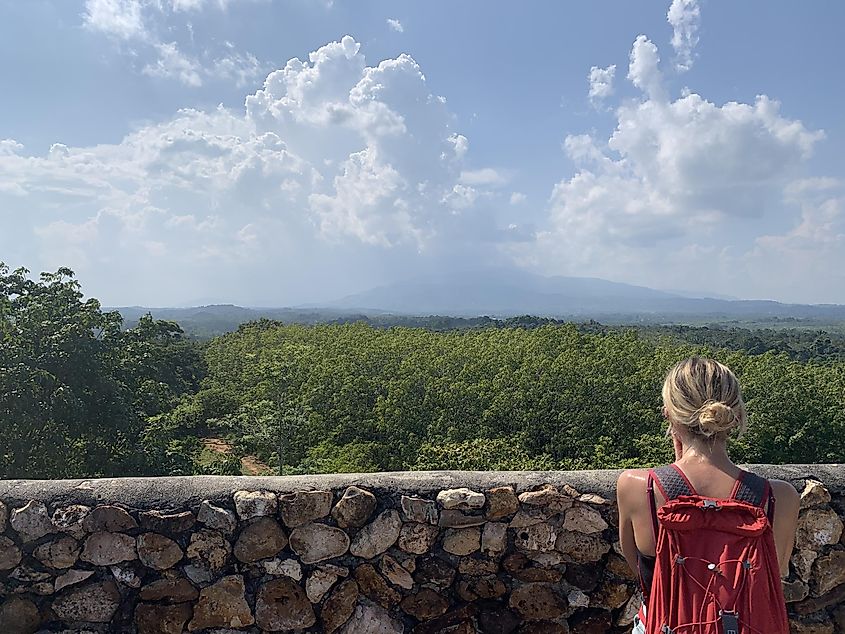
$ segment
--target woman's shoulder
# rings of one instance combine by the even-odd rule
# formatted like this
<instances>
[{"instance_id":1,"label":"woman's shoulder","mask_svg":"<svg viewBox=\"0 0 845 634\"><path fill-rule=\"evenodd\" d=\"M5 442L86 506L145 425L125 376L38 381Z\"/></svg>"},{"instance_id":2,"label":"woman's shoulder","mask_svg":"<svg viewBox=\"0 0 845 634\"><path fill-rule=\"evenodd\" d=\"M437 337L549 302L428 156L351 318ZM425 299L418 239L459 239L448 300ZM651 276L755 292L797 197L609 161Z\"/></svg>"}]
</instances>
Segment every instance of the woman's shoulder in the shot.
<instances>
[{"instance_id":1,"label":"woman's shoulder","mask_svg":"<svg viewBox=\"0 0 845 634\"><path fill-rule=\"evenodd\" d=\"M641 498L646 493L649 469L629 469L622 472L617 479L617 499L620 505L624 504L628 501Z\"/></svg>"},{"instance_id":2,"label":"woman's shoulder","mask_svg":"<svg viewBox=\"0 0 845 634\"><path fill-rule=\"evenodd\" d=\"M773 479L769 481L775 499L778 504L785 504L796 507L800 505L800 495L792 484L787 481Z\"/></svg>"}]
</instances>

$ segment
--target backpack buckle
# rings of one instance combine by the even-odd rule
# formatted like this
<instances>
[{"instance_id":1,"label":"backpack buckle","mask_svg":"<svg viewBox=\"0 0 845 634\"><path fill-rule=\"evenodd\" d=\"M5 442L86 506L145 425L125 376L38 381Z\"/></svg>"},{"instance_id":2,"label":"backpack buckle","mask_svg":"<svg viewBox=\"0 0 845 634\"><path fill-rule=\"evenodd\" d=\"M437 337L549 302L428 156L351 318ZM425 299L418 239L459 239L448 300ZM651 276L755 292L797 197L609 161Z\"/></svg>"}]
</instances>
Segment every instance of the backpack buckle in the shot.
<instances>
[{"instance_id":1,"label":"backpack buckle","mask_svg":"<svg viewBox=\"0 0 845 634\"><path fill-rule=\"evenodd\" d=\"M720 611L719 615L722 622L722 632L725 634L739 634L739 622L737 612Z\"/></svg>"},{"instance_id":2,"label":"backpack buckle","mask_svg":"<svg viewBox=\"0 0 845 634\"><path fill-rule=\"evenodd\" d=\"M720 510L720 506L718 502L714 500L710 500L704 499L706 500L702 500L701 507L706 510L712 509L713 510Z\"/></svg>"}]
</instances>

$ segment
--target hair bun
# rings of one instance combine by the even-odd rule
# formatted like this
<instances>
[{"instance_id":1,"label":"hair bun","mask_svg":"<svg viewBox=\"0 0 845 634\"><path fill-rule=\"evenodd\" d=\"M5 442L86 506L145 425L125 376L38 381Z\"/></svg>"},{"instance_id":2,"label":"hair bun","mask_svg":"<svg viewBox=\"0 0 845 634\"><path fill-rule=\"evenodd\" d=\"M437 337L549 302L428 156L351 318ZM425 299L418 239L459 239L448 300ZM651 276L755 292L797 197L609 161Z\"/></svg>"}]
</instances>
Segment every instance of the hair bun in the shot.
<instances>
[{"instance_id":1,"label":"hair bun","mask_svg":"<svg viewBox=\"0 0 845 634\"><path fill-rule=\"evenodd\" d=\"M698 421L698 425L702 434L709 437L731 430L737 423L737 418L733 409L729 406L721 402L711 402L704 405L699 412Z\"/></svg>"}]
</instances>

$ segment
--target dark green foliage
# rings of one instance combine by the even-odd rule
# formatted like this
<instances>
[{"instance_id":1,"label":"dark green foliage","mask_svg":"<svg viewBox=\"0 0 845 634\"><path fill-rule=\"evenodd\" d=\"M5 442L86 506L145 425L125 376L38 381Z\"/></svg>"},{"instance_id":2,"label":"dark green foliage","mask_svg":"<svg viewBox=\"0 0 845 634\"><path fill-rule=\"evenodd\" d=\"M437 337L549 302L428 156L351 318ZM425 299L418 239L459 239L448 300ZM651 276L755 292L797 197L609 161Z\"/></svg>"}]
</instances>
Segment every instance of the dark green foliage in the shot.
<instances>
[{"instance_id":1,"label":"dark green foliage","mask_svg":"<svg viewBox=\"0 0 845 634\"><path fill-rule=\"evenodd\" d=\"M141 474L159 471L156 463L141 444L145 418L173 408L183 394L198 390L203 365L200 351L184 339L177 324L142 318L135 328L122 332L119 312L103 312L95 299L84 300L79 285L68 268L41 275L38 281L30 279L25 269L10 271L0 262L0 477L64 477Z\"/></svg>"}]
</instances>

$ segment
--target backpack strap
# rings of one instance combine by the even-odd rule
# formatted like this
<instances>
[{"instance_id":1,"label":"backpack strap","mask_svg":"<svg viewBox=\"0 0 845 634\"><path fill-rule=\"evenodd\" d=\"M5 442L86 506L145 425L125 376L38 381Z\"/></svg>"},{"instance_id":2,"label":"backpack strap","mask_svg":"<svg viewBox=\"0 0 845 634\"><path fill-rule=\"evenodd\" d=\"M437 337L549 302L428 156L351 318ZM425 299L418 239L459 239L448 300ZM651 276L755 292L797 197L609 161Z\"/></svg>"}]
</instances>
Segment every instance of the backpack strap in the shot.
<instances>
[{"instance_id":1,"label":"backpack strap","mask_svg":"<svg viewBox=\"0 0 845 634\"><path fill-rule=\"evenodd\" d=\"M743 502L762 508L766 508L768 518L771 522L774 517L774 509L775 501L771 486L768 480L745 470L741 470L732 494L731 499Z\"/></svg>"},{"instance_id":2,"label":"backpack strap","mask_svg":"<svg viewBox=\"0 0 845 634\"><path fill-rule=\"evenodd\" d=\"M648 475L647 488L655 541L657 540L658 527L657 510L654 494L654 485L655 483L666 501L672 500L682 496L697 495L696 491L681 469L673 464L649 469Z\"/></svg>"}]
</instances>

